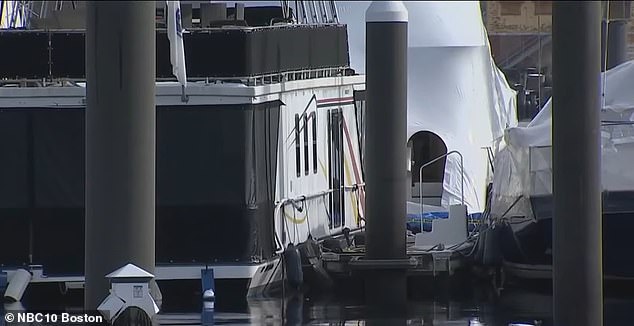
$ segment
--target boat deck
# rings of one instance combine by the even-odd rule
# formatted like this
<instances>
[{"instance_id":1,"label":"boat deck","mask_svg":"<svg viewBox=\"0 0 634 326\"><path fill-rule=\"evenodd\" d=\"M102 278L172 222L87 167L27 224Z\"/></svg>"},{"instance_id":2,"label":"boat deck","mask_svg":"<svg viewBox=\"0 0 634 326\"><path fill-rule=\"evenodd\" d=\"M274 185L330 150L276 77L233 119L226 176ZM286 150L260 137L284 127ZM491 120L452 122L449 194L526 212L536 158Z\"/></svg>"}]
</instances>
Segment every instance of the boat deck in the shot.
<instances>
[{"instance_id":1,"label":"boat deck","mask_svg":"<svg viewBox=\"0 0 634 326\"><path fill-rule=\"evenodd\" d=\"M180 264L158 265L155 270L155 278L157 281L172 280L197 280L201 279L201 271L207 268L214 270L214 278L218 280L227 279L251 279L259 267L266 264L266 262L259 264L211 264L207 265L201 264ZM0 268L0 272L6 273L8 281L18 269L26 269L33 275L29 283L62 283L66 285L66 288L83 288L84 284L84 275L46 275L41 265L33 265L29 266L10 268Z\"/></svg>"},{"instance_id":2,"label":"boat deck","mask_svg":"<svg viewBox=\"0 0 634 326\"><path fill-rule=\"evenodd\" d=\"M471 249L474 244L467 243L454 249L434 250L420 250L416 249L411 246L408 247L407 256L409 263L407 270L409 275L416 276L435 276L444 274L449 275L453 275L455 271L466 265L466 256L461 252ZM324 264L324 268L330 273L334 275L343 276L348 275L358 269L358 262L362 260L365 254L364 248L360 247L355 250L348 251L340 253L328 252L322 254L322 260Z\"/></svg>"}]
</instances>

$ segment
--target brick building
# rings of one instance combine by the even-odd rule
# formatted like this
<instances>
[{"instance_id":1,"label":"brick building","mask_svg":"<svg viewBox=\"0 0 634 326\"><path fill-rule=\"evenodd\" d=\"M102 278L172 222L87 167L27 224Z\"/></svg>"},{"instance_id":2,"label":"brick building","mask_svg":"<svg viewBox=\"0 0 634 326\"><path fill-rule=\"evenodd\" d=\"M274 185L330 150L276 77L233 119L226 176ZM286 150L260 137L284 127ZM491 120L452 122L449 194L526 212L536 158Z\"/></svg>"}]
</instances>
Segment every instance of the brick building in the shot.
<instances>
[{"instance_id":1,"label":"brick building","mask_svg":"<svg viewBox=\"0 0 634 326\"><path fill-rule=\"evenodd\" d=\"M495 47L495 54L506 57L509 51L503 48L499 42L503 42L503 37L514 36L525 36L526 42L530 42L528 36L535 36L540 33L550 35L552 23L552 1L482 1L482 8L484 21L492 41L495 40L499 43L491 46ZM634 59L634 21L628 18L628 59ZM611 1L612 16L620 15L614 11L618 5L623 5L624 1ZM634 17L634 6L628 6L630 13L630 17Z\"/></svg>"},{"instance_id":2,"label":"brick building","mask_svg":"<svg viewBox=\"0 0 634 326\"><path fill-rule=\"evenodd\" d=\"M525 98L518 98L520 105L524 103L530 106L540 106L550 95L552 45L551 41L552 19L552 1L482 1L481 6L483 17L489 36L493 56L498 66L505 72L510 83L523 93L527 93ZM627 23L626 30L626 55L629 60L634 59L634 21L629 17L634 17L634 10L629 1L609 1L610 18L625 18ZM524 118L527 119L534 114L524 112ZM534 110L529 107L528 111ZM522 114L520 107L520 117Z\"/></svg>"}]
</instances>

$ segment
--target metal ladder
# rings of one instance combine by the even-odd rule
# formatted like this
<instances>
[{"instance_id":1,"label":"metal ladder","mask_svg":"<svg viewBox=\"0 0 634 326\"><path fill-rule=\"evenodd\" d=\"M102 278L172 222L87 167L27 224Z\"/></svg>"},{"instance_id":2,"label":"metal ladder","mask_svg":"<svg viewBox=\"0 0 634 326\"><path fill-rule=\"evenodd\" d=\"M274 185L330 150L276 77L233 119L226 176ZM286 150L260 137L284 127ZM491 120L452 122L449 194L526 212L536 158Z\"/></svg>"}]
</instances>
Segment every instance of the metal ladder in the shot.
<instances>
[{"instance_id":1,"label":"metal ladder","mask_svg":"<svg viewBox=\"0 0 634 326\"><path fill-rule=\"evenodd\" d=\"M424 211L423 190L423 177L422 170L427 167L436 162L453 154L458 155L460 159L461 181L461 204L464 205L464 161L463 156L460 152L456 150L451 151L446 153L433 159L422 165L419 169L419 198L421 207L421 211L420 226L422 233L423 227L423 215Z\"/></svg>"}]
</instances>

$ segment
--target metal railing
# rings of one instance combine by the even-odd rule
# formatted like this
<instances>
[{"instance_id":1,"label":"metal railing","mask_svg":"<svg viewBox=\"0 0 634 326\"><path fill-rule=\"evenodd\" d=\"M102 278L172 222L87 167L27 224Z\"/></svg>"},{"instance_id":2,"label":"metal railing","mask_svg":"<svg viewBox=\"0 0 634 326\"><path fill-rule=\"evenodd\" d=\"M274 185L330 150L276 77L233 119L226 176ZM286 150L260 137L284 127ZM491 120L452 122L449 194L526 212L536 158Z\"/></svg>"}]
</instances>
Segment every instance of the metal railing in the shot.
<instances>
[{"instance_id":1,"label":"metal railing","mask_svg":"<svg viewBox=\"0 0 634 326\"><path fill-rule=\"evenodd\" d=\"M487 154L488 164L489 162L489 167L491 168L491 172L494 173L494 161L495 155L491 146L484 146L486 147L481 147L481 149L486 150Z\"/></svg>"},{"instance_id":2,"label":"metal railing","mask_svg":"<svg viewBox=\"0 0 634 326\"><path fill-rule=\"evenodd\" d=\"M452 154L456 154L460 157L461 180L461 204L464 205L464 161L463 156L458 150L453 150L433 159L430 161L422 165L419 169L419 196L420 200L421 210L420 222L421 232L423 232L423 218L424 208L423 185L423 175L422 170L426 167L442 159L447 157Z\"/></svg>"},{"instance_id":3,"label":"metal railing","mask_svg":"<svg viewBox=\"0 0 634 326\"><path fill-rule=\"evenodd\" d=\"M348 186L342 184L339 189L329 189L306 195L303 195L292 198L285 198L275 202L275 215L279 214L279 217L281 221L280 226L282 229L282 237L280 240L276 229L275 231L275 236L277 240L281 245L282 249L278 249L279 252L283 251L284 244L286 240L286 224L283 220L287 217L284 216L283 207L290 205L293 206L293 209L298 209L299 207L298 203L314 200L318 198L322 198L337 191L342 191L346 193L358 191L361 188L365 188L365 182ZM346 209L343 206L342 209Z\"/></svg>"},{"instance_id":4,"label":"metal railing","mask_svg":"<svg viewBox=\"0 0 634 326\"><path fill-rule=\"evenodd\" d=\"M346 76L346 72L349 67L340 67L320 68L310 69L294 70L254 76L234 77L188 77L187 81L191 83L204 82L206 85L218 83L233 83L242 84L246 86L257 86L268 85L278 83L313 79L337 77L342 77ZM87 82L85 78L52 77L48 76L43 78L0 78L0 87L47 87L56 85L77 87L77 83ZM154 82L177 82L176 77L156 77Z\"/></svg>"},{"instance_id":5,"label":"metal railing","mask_svg":"<svg viewBox=\"0 0 634 326\"><path fill-rule=\"evenodd\" d=\"M303 195L292 198L285 198L276 202L277 209L283 206L290 204L294 202L299 202L325 196L340 189L328 189L322 191L307 195ZM355 184L348 186L342 185L341 188L344 192L355 191L359 188L364 188L366 183L361 183L359 184Z\"/></svg>"}]
</instances>

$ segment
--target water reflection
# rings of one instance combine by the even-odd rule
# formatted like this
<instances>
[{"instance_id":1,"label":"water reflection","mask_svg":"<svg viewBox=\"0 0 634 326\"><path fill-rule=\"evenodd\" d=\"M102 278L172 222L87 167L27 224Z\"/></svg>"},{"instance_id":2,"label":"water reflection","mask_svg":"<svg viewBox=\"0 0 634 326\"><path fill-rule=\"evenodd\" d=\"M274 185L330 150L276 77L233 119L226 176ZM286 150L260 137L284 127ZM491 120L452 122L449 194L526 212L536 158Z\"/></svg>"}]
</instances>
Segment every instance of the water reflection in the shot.
<instances>
[{"instance_id":1,"label":"water reflection","mask_svg":"<svg viewBox=\"0 0 634 326\"><path fill-rule=\"evenodd\" d=\"M299 295L283 300L279 298L262 299L249 301L247 310L242 312L225 312L207 308L199 314L161 314L158 319L159 325L189 324L204 325L389 325L484 326L500 325L507 326L550 325L549 297L528 293L510 293L502 298L497 302L453 301L444 302L428 301L409 301L407 308L407 314L403 316L376 316L359 300L337 300L330 298L315 300Z\"/></svg>"},{"instance_id":2,"label":"water reflection","mask_svg":"<svg viewBox=\"0 0 634 326\"><path fill-rule=\"evenodd\" d=\"M349 298L345 299L330 297L318 299L297 295L285 299L277 298L250 300L247 305L233 307L233 311L224 307L219 308L211 303L201 304L188 310L181 310L177 313L170 313L170 307L165 307L155 320L155 325L341 325L381 325L492 326L552 326L552 298L548 291L543 292L512 289L506 289L499 298L471 296L441 300L437 298L418 299L407 303L407 314L402 316L378 316L358 298ZM605 298L605 326L631 325L631 313L634 309L634 300L630 296L617 298L611 297ZM35 308L23 306L19 303L6 303L0 306L0 311L27 311ZM65 310L77 310L77 307L66 307ZM0 326L5 326L4 320L0 320ZM192 311L185 314L181 311Z\"/></svg>"}]
</instances>

